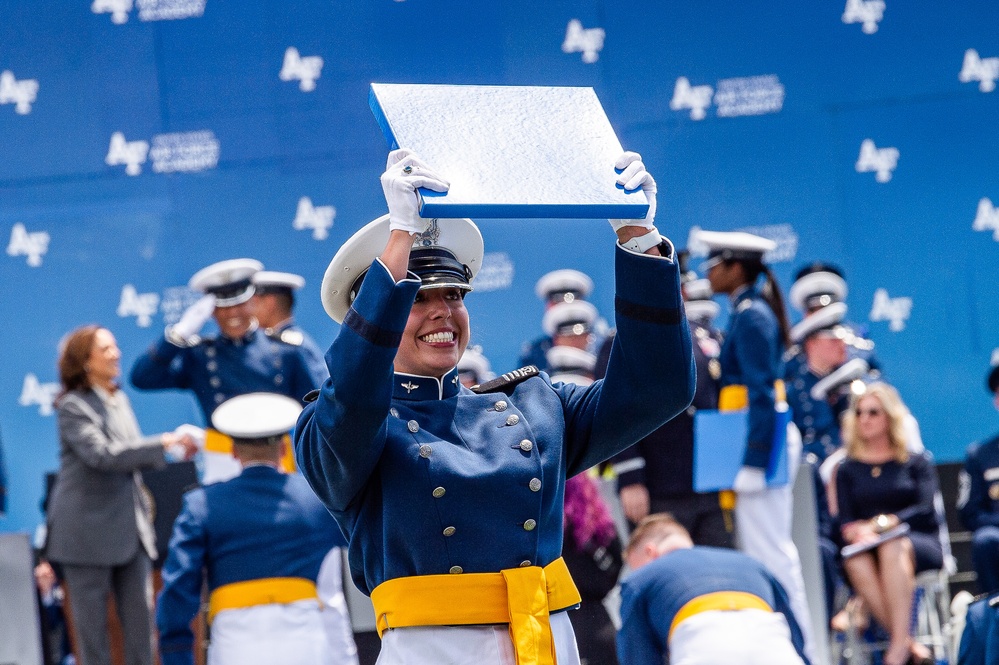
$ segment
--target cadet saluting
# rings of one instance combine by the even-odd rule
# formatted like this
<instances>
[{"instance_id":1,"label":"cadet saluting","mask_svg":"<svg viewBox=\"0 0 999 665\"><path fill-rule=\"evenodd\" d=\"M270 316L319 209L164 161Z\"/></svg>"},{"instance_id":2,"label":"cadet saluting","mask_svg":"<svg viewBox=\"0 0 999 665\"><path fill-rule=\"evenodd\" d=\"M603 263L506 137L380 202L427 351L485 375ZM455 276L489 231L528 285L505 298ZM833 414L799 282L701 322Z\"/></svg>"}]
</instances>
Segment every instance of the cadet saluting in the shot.
<instances>
[{"instance_id":1,"label":"cadet saluting","mask_svg":"<svg viewBox=\"0 0 999 665\"><path fill-rule=\"evenodd\" d=\"M371 596L383 642L379 663L466 663L471 653L481 663L579 664L571 622L561 609L576 606L580 597L561 559L564 481L642 438L690 403L694 382L690 337L682 309L674 247L653 228L655 183L635 152L618 159L618 182L631 191L642 186L651 203L645 220L611 220L618 236L616 263L618 333L605 380L586 387L552 382L532 366L509 373L472 391L459 384L456 364L470 336L464 300L484 253L481 235L470 219L420 219L416 187L446 191L449 185L407 150L391 152L382 181L390 213L357 232L333 258L322 287L325 308L342 326L327 355L332 377L300 417L295 436L298 465L348 536L350 568L356 585Z\"/></svg>"}]
</instances>

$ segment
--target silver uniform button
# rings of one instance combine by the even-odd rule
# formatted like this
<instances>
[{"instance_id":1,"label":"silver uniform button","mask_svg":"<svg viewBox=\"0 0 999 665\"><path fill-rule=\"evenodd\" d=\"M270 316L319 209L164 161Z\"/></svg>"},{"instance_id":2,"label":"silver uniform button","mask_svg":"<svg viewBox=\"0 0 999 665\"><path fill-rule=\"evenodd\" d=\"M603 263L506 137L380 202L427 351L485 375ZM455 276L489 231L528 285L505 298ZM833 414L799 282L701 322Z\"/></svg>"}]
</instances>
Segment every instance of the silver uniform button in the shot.
<instances>
[{"instance_id":1,"label":"silver uniform button","mask_svg":"<svg viewBox=\"0 0 999 665\"><path fill-rule=\"evenodd\" d=\"M461 566L453 566L448 570L452 574L459 574L463 573L463 570Z\"/></svg>"},{"instance_id":2,"label":"silver uniform button","mask_svg":"<svg viewBox=\"0 0 999 665\"><path fill-rule=\"evenodd\" d=\"M537 523L534 519L529 519L524 522L523 526L524 530L528 531L532 531L536 527Z\"/></svg>"},{"instance_id":3,"label":"silver uniform button","mask_svg":"<svg viewBox=\"0 0 999 665\"><path fill-rule=\"evenodd\" d=\"M506 410L508 407L507 401L501 400L494 403L494 408L497 412L501 412Z\"/></svg>"},{"instance_id":4,"label":"silver uniform button","mask_svg":"<svg viewBox=\"0 0 999 665\"><path fill-rule=\"evenodd\" d=\"M205 351L206 356L210 358L214 358L216 354L216 350L212 347L208 347Z\"/></svg>"},{"instance_id":5,"label":"silver uniform button","mask_svg":"<svg viewBox=\"0 0 999 665\"><path fill-rule=\"evenodd\" d=\"M206 363L206 369L211 372L215 372L217 369L217 363L213 360L211 360Z\"/></svg>"},{"instance_id":6,"label":"silver uniform button","mask_svg":"<svg viewBox=\"0 0 999 665\"><path fill-rule=\"evenodd\" d=\"M210 385L214 388L219 388L221 384L221 380L216 376L212 376L209 380Z\"/></svg>"},{"instance_id":7,"label":"silver uniform button","mask_svg":"<svg viewBox=\"0 0 999 665\"><path fill-rule=\"evenodd\" d=\"M419 426L416 420L410 420L407 424L408 430L412 433L417 433L419 430Z\"/></svg>"},{"instance_id":8,"label":"silver uniform button","mask_svg":"<svg viewBox=\"0 0 999 665\"><path fill-rule=\"evenodd\" d=\"M529 560L524 560L518 565L521 567L530 567L533 563Z\"/></svg>"},{"instance_id":9,"label":"silver uniform button","mask_svg":"<svg viewBox=\"0 0 999 665\"><path fill-rule=\"evenodd\" d=\"M283 382L283 376L279 374L274 377L274 383L277 385L281 385Z\"/></svg>"},{"instance_id":10,"label":"silver uniform button","mask_svg":"<svg viewBox=\"0 0 999 665\"><path fill-rule=\"evenodd\" d=\"M393 407L392 407L389 412L391 416L398 418L399 417L399 413L397 409Z\"/></svg>"},{"instance_id":11,"label":"silver uniform button","mask_svg":"<svg viewBox=\"0 0 999 665\"><path fill-rule=\"evenodd\" d=\"M216 393L214 397L214 399L217 404L221 404L225 400L225 396L224 395L220 393Z\"/></svg>"},{"instance_id":12,"label":"silver uniform button","mask_svg":"<svg viewBox=\"0 0 999 665\"><path fill-rule=\"evenodd\" d=\"M445 488L441 487L438 487L433 490L432 494L434 498L442 498L446 492Z\"/></svg>"},{"instance_id":13,"label":"silver uniform button","mask_svg":"<svg viewBox=\"0 0 999 665\"><path fill-rule=\"evenodd\" d=\"M449 537L453 535L456 531L455 527L451 526L447 526L443 531L443 534L445 537Z\"/></svg>"},{"instance_id":14,"label":"silver uniform button","mask_svg":"<svg viewBox=\"0 0 999 665\"><path fill-rule=\"evenodd\" d=\"M506 424L511 426L518 424L520 420L519 416L515 414L510 414L506 420Z\"/></svg>"},{"instance_id":15,"label":"silver uniform button","mask_svg":"<svg viewBox=\"0 0 999 665\"><path fill-rule=\"evenodd\" d=\"M528 439L524 439L519 443L519 447L522 451L526 452L530 452L533 448L533 442Z\"/></svg>"},{"instance_id":16,"label":"silver uniform button","mask_svg":"<svg viewBox=\"0 0 999 665\"><path fill-rule=\"evenodd\" d=\"M540 491L542 484L540 479L536 478L532 478L529 483L529 487L532 492L536 492Z\"/></svg>"},{"instance_id":17,"label":"silver uniform button","mask_svg":"<svg viewBox=\"0 0 999 665\"><path fill-rule=\"evenodd\" d=\"M432 453L432 447L428 444L422 444L419 449L419 455L423 458L429 458Z\"/></svg>"}]
</instances>

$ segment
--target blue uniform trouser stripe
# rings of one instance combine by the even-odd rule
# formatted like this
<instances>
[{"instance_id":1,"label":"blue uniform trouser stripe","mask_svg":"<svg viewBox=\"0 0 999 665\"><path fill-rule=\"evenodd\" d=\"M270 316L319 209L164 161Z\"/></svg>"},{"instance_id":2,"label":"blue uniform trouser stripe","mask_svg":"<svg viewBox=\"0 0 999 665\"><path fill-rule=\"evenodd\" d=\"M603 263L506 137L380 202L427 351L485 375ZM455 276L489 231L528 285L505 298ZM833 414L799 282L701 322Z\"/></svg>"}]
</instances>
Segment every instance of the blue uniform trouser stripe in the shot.
<instances>
[{"instance_id":1,"label":"blue uniform trouser stripe","mask_svg":"<svg viewBox=\"0 0 999 665\"><path fill-rule=\"evenodd\" d=\"M620 297L615 297L615 309L618 314L634 320L663 325L678 325L682 319L681 310L677 308L659 308L631 302Z\"/></svg>"},{"instance_id":2,"label":"blue uniform trouser stripe","mask_svg":"<svg viewBox=\"0 0 999 665\"><path fill-rule=\"evenodd\" d=\"M348 311L344 319L344 324L350 329L370 343L379 346L390 348L397 348L401 341L402 334L381 328L367 321L355 310L351 307Z\"/></svg>"}]
</instances>

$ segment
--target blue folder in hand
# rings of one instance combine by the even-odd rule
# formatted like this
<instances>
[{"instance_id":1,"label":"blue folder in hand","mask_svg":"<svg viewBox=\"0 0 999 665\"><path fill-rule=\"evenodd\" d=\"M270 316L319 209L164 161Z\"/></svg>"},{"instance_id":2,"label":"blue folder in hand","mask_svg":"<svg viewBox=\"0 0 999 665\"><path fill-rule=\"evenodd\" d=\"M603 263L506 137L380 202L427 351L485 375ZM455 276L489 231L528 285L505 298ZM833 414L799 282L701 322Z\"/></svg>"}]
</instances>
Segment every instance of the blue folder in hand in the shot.
<instances>
[{"instance_id":1,"label":"blue folder in hand","mask_svg":"<svg viewBox=\"0 0 999 665\"><path fill-rule=\"evenodd\" d=\"M719 412L715 410L699 410L694 416L694 489L698 492L709 492L731 489L735 478L742 465L748 434L748 410ZM791 411L786 409L776 412L774 443L766 472L767 485L771 487L788 485L787 436L787 427L791 419Z\"/></svg>"}]
</instances>

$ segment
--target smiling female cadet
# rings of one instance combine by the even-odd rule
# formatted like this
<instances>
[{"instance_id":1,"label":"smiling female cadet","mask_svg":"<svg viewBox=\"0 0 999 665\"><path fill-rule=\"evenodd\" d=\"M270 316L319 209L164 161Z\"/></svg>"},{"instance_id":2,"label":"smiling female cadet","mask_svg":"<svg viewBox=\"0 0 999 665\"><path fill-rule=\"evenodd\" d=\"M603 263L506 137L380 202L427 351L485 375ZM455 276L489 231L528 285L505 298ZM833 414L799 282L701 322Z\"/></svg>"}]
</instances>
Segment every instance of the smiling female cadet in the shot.
<instances>
[{"instance_id":1,"label":"smiling female cadet","mask_svg":"<svg viewBox=\"0 0 999 665\"><path fill-rule=\"evenodd\" d=\"M383 644L378 663L458 663L579 664L579 658L566 609L579 603L579 595L561 558L565 480L636 442L689 404L694 386L691 344L682 306L674 247L653 228L655 184L636 153L626 153L617 161L617 182L632 191L642 186L651 205L646 220L611 220L616 232L617 337L605 379L585 388L551 381L531 366L511 372L472 391L459 383L456 366L471 334L463 300L481 263L483 244L478 228L468 219L420 219L416 188L445 191L449 185L407 150L391 152L382 181L390 213L357 232L333 258L322 287L326 312L343 324L326 357L332 376L301 416L294 439L299 466L348 537L351 573L358 588L371 595Z\"/></svg>"}]
</instances>

